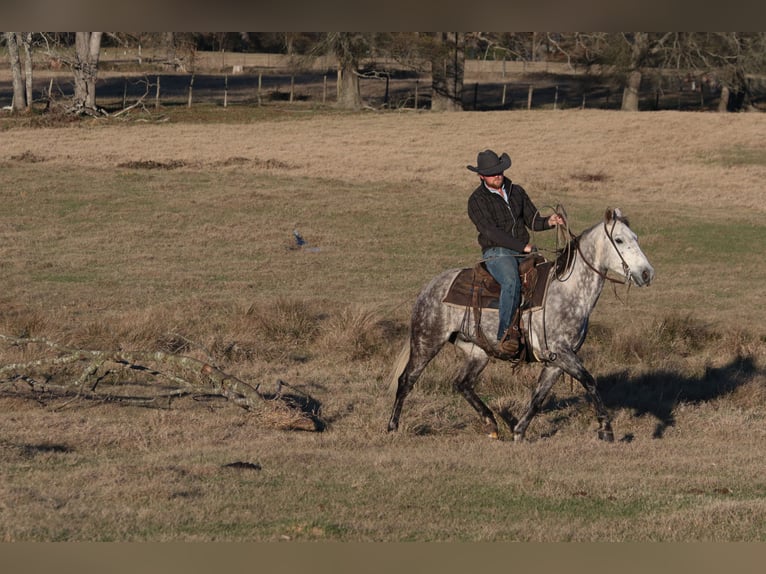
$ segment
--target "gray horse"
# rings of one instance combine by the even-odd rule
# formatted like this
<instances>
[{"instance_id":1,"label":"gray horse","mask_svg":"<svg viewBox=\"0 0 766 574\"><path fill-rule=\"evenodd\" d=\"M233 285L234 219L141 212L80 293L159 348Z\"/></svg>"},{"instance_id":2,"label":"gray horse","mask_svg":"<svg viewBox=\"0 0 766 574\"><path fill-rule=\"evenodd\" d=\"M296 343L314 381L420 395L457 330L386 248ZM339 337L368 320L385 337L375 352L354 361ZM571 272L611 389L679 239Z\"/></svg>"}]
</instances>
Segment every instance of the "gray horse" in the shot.
<instances>
[{"instance_id":1,"label":"gray horse","mask_svg":"<svg viewBox=\"0 0 766 574\"><path fill-rule=\"evenodd\" d=\"M619 209L608 209L603 220L572 239L559 256L556 276L550 281L543 306L525 311L522 316L522 326L533 357L543 363L542 371L526 411L513 429L514 441L523 440L528 426L561 373L567 373L581 383L594 407L599 424L598 438L613 442L614 436L609 415L598 392L594 377L587 371L577 354L586 337L590 315L596 304L606 280L641 286L649 285L654 277L654 270L639 246L636 235ZM451 269L433 278L420 293L413 307L410 335L397 361L392 382L398 379L396 396L388 426L389 431L397 431L404 401L425 368L448 341L465 352L465 361L453 382L453 386L481 416L487 436L497 439L498 427L494 415L474 390L478 377L489 361L492 350L486 348L487 338L477 332L473 321L466 319L466 308L444 303L445 296L460 269ZM484 311L480 328L486 333L495 333L497 329L497 312Z\"/></svg>"}]
</instances>

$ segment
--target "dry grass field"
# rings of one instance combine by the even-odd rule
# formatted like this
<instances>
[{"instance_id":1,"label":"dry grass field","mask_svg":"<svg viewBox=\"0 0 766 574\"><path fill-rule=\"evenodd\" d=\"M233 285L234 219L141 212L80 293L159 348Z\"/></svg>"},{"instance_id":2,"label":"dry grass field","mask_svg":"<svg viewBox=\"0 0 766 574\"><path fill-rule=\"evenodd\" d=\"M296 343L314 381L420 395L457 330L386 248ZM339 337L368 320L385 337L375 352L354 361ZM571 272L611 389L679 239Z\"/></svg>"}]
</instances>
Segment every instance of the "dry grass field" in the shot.
<instances>
[{"instance_id":1,"label":"dry grass field","mask_svg":"<svg viewBox=\"0 0 766 574\"><path fill-rule=\"evenodd\" d=\"M52 387L44 392L6 371L0 382L0 541L766 541L766 482L763 459L766 431L766 345L764 192L766 115L673 112L531 111L442 114L410 111L354 113L274 106L168 110L162 117L49 124L43 120L0 118L0 334L51 340L71 348L165 352L204 357L252 385L281 381L313 398L327 429L316 433L279 430L231 402L202 394L145 403L126 399L137 388L150 393L167 385L150 374L115 368L105 375L102 401L54 392L55 384L80 375L61 366L26 374ZM486 147L511 154L510 177L524 186L543 212L564 204L574 233L595 224L609 205L624 209L658 275L649 289L604 289L582 355L597 379L614 420L615 444L597 441L594 417L581 389L567 379L558 382L523 444L512 443L507 427L496 442L482 436L474 410L448 386L459 356L447 348L427 370L406 404L399 433L385 433L391 402L388 374L406 334L410 308L420 287L444 268L473 265L479 254L474 231L464 210L477 180L465 167ZM512 369L498 361L487 367L479 390L496 412L519 414L528 398L539 367ZM0 343L0 366L33 361L51 350ZM545 250L555 247L553 233L534 237ZM295 250L294 229L308 242Z\"/></svg>"}]
</instances>

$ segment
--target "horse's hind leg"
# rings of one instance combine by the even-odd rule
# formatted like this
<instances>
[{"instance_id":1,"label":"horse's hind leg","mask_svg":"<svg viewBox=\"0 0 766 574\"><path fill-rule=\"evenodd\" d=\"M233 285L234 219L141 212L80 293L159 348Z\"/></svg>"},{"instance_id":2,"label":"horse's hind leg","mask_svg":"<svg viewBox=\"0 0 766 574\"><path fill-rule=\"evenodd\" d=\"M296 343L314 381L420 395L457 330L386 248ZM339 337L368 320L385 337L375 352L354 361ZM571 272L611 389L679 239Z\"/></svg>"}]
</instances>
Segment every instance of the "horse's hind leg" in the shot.
<instances>
[{"instance_id":1,"label":"horse's hind leg","mask_svg":"<svg viewBox=\"0 0 766 574\"><path fill-rule=\"evenodd\" d=\"M416 338L410 343L410 354L406 365L398 380L396 395L390 419L388 425L388 432L398 431L399 421L404 401L425 368L441 349L444 343L437 345L424 345Z\"/></svg>"},{"instance_id":2,"label":"horse's hind leg","mask_svg":"<svg viewBox=\"0 0 766 574\"><path fill-rule=\"evenodd\" d=\"M483 430L490 438L497 439L498 435L497 423L493 413L475 392L474 387L480 374L489 362L487 354L473 343L455 343L466 355L466 360L453 382L454 389L462 394L468 403L477 411L483 422Z\"/></svg>"}]
</instances>

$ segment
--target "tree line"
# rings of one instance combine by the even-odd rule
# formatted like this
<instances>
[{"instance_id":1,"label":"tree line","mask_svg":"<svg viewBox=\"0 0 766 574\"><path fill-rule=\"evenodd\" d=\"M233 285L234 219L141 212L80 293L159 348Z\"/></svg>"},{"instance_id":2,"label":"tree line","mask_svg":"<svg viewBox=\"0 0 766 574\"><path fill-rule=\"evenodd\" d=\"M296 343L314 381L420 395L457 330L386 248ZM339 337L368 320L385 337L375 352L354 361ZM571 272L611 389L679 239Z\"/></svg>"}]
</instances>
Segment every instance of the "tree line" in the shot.
<instances>
[{"instance_id":1,"label":"tree line","mask_svg":"<svg viewBox=\"0 0 766 574\"><path fill-rule=\"evenodd\" d=\"M766 73L766 32L608 32L594 33L572 32L342 32L224 33L220 32L180 33L175 32L127 33L87 32L59 33L5 32L3 36L13 77L13 111L18 112L30 111L32 100L33 53L42 52L71 70L74 80L74 95L66 110L75 114L97 114L95 91L101 47L148 48L159 49L169 65L198 50L240 52L266 52L287 54L299 62L331 54L337 62L338 84L338 106L347 109L357 109L363 106L359 79L380 74L375 61L394 61L405 69L431 75L431 110L462 111L465 58L534 62L547 61L563 62L588 74L611 74L622 86L621 110L637 111L639 89L646 76L669 72L699 74L721 89L720 111L753 109L753 95L749 79Z\"/></svg>"}]
</instances>

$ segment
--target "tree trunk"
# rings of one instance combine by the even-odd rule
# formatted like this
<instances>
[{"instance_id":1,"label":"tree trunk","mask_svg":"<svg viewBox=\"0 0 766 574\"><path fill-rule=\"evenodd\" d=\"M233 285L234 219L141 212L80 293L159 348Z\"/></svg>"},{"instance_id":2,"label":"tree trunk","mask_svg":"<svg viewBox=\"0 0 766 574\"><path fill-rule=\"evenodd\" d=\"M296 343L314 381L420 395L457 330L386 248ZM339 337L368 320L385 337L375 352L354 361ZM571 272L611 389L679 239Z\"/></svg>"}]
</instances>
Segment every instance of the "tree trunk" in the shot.
<instances>
[{"instance_id":1,"label":"tree trunk","mask_svg":"<svg viewBox=\"0 0 766 574\"><path fill-rule=\"evenodd\" d=\"M639 111L639 91L642 77L642 73L638 70L634 70L630 72L623 94L621 110L624 111Z\"/></svg>"},{"instance_id":2,"label":"tree trunk","mask_svg":"<svg viewBox=\"0 0 766 574\"><path fill-rule=\"evenodd\" d=\"M19 112L27 109L27 103L25 93L23 75L19 55L19 42L20 34L15 32L5 32L4 34L8 48L9 59L12 72L13 94L12 108L14 112Z\"/></svg>"},{"instance_id":3,"label":"tree trunk","mask_svg":"<svg viewBox=\"0 0 766 574\"><path fill-rule=\"evenodd\" d=\"M362 102L358 72L359 62L364 52L360 36L354 33L342 32L329 34L332 49L338 61L338 92L337 106L344 109L355 110L362 108Z\"/></svg>"},{"instance_id":4,"label":"tree trunk","mask_svg":"<svg viewBox=\"0 0 766 574\"><path fill-rule=\"evenodd\" d=\"M102 32L77 32L75 40L76 49L75 62L73 67L75 87L73 109L78 112L96 111L95 96L95 90Z\"/></svg>"},{"instance_id":5,"label":"tree trunk","mask_svg":"<svg viewBox=\"0 0 766 574\"><path fill-rule=\"evenodd\" d=\"M723 86L721 92L717 112L727 112L729 103L730 95L730 90L727 86Z\"/></svg>"},{"instance_id":6,"label":"tree trunk","mask_svg":"<svg viewBox=\"0 0 766 574\"><path fill-rule=\"evenodd\" d=\"M33 70L31 46L32 44L32 32L25 32L22 37L22 41L24 48L24 59L26 99L28 111L31 107L33 102Z\"/></svg>"},{"instance_id":7,"label":"tree trunk","mask_svg":"<svg viewBox=\"0 0 766 574\"><path fill-rule=\"evenodd\" d=\"M362 106L359 77L357 74L356 66L350 61L346 61L341 65L339 64L338 72L339 82L338 107L350 110L359 110Z\"/></svg>"},{"instance_id":8,"label":"tree trunk","mask_svg":"<svg viewBox=\"0 0 766 574\"><path fill-rule=\"evenodd\" d=\"M431 110L436 111L459 111L463 109L462 97L463 87L465 54L464 49L464 34L453 32L438 33L437 37L441 40L442 48L437 51L432 60L432 89Z\"/></svg>"}]
</instances>

